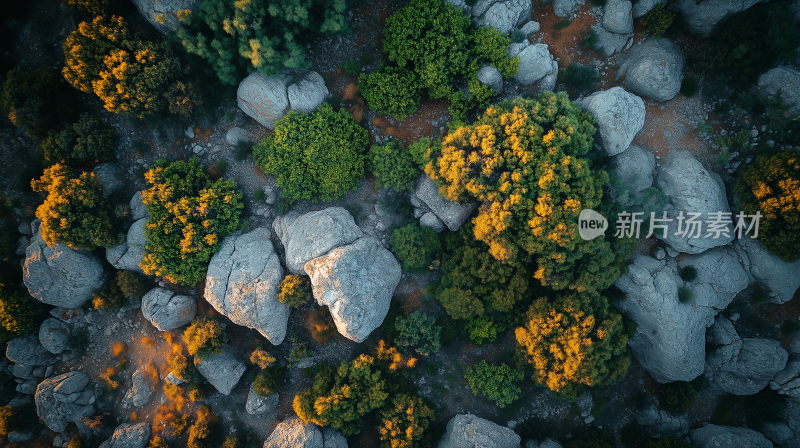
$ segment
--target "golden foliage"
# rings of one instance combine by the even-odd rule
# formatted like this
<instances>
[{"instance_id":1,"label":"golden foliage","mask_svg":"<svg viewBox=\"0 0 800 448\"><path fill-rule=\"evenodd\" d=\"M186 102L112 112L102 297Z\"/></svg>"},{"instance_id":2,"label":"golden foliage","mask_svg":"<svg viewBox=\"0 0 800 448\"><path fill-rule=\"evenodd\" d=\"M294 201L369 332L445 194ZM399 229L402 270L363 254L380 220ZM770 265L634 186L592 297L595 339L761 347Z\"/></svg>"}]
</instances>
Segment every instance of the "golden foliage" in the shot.
<instances>
[{"instance_id":1,"label":"golden foliage","mask_svg":"<svg viewBox=\"0 0 800 448\"><path fill-rule=\"evenodd\" d=\"M418 359L410 356L404 355L398 351L397 347L388 347L384 340L380 340L376 352L376 357L380 360L388 364L388 368L392 371L396 371L402 369L409 369L413 368L417 365Z\"/></svg>"},{"instance_id":2,"label":"golden foliage","mask_svg":"<svg viewBox=\"0 0 800 448\"><path fill-rule=\"evenodd\" d=\"M265 350L259 347L252 352L249 358L250 362L258 366L262 369L265 369L275 362L277 360Z\"/></svg>"}]
</instances>

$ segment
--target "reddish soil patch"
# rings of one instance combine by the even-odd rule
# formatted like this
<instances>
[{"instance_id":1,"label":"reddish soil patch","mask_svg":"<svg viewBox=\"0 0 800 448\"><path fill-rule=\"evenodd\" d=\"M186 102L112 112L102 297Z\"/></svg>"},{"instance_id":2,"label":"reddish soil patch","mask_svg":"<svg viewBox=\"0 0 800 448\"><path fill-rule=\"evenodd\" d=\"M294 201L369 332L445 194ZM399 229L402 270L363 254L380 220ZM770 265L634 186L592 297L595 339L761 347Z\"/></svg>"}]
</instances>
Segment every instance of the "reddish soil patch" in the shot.
<instances>
[{"instance_id":1,"label":"reddish soil patch","mask_svg":"<svg viewBox=\"0 0 800 448\"><path fill-rule=\"evenodd\" d=\"M782 325L788 321L796 324L800 324L800 289L797 290L791 300L782 304L767 303L758 307L758 314L773 326ZM784 348L788 350L790 344L796 333L784 335L783 332L779 340Z\"/></svg>"},{"instance_id":2,"label":"reddish soil patch","mask_svg":"<svg viewBox=\"0 0 800 448\"><path fill-rule=\"evenodd\" d=\"M450 121L450 115L448 111L449 106L449 102L445 100L435 100L423 99L418 110L415 114L403 121L399 121L390 116L379 114L372 120L372 124L379 128L383 137L390 136L402 141L407 145L415 142L424 136L438 135L441 131L432 123L437 122L444 123Z\"/></svg>"},{"instance_id":3,"label":"reddish soil patch","mask_svg":"<svg viewBox=\"0 0 800 448\"><path fill-rule=\"evenodd\" d=\"M551 4L544 7L537 9L532 18L540 23L540 34L543 38L542 43L547 44L550 52L556 58L560 58L559 66L563 68L567 66L572 62L579 62L585 65L597 58L596 54L582 46L582 41L587 35L591 26L595 19L591 14L592 6L588 5L581 6L575 19L571 21L569 25L559 30L555 29L556 24L567 19L555 15Z\"/></svg>"}]
</instances>

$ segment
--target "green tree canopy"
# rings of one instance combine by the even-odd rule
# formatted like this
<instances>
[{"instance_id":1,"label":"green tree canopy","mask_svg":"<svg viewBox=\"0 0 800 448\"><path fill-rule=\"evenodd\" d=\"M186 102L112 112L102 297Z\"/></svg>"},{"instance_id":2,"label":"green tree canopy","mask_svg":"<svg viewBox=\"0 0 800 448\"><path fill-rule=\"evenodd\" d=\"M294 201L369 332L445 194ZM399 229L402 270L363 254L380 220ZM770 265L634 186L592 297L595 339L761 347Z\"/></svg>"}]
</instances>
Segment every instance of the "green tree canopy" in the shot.
<instances>
[{"instance_id":1,"label":"green tree canopy","mask_svg":"<svg viewBox=\"0 0 800 448\"><path fill-rule=\"evenodd\" d=\"M33 328L34 322L35 310L32 300L26 295L21 293L14 286L0 278L0 344L5 343L17 337L24 336Z\"/></svg>"},{"instance_id":2,"label":"green tree canopy","mask_svg":"<svg viewBox=\"0 0 800 448\"><path fill-rule=\"evenodd\" d=\"M113 141L116 132L107 128L98 120L87 114L83 114L78 122L66 125L59 130L50 131L41 145L45 161L52 163L62 162L72 166L110 161L114 158Z\"/></svg>"},{"instance_id":3,"label":"green tree canopy","mask_svg":"<svg viewBox=\"0 0 800 448\"><path fill-rule=\"evenodd\" d=\"M421 446L420 442L425 431L434 417L434 411L426 405L422 398L408 394L400 394L393 397L379 412L381 423L379 430L381 441L381 448L416 448Z\"/></svg>"},{"instance_id":4,"label":"green tree canopy","mask_svg":"<svg viewBox=\"0 0 800 448\"><path fill-rule=\"evenodd\" d=\"M394 230L391 235L390 241L391 249L400 262L404 270L408 272L424 272L430 270L433 260L441 250L441 242L439 236L433 229L421 226L416 223L412 223Z\"/></svg>"},{"instance_id":5,"label":"green tree canopy","mask_svg":"<svg viewBox=\"0 0 800 448\"><path fill-rule=\"evenodd\" d=\"M433 353L438 352L441 347L439 339L440 335L441 327L436 325L436 316L424 314L417 311L405 316L398 316L394 323L396 332L395 341L398 348L406 352L412 349L421 354L426 355Z\"/></svg>"},{"instance_id":6,"label":"green tree canopy","mask_svg":"<svg viewBox=\"0 0 800 448\"><path fill-rule=\"evenodd\" d=\"M15 125L25 130L28 136L39 139L46 137L48 132L73 121L78 117L77 104L73 95L68 86L61 81L56 71L47 66L30 72L12 70L8 73L2 88L0 99L0 110Z\"/></svg>"},{"instance_id":7,"label":"green tree canopy","mask_svg":"<svg viewBox=\"0 0 800 448\"><path fill-rule=\"evenodd\" d=\"M504 363L496 364L489 364L484 360L466 370L464 377L470 388L475 395L482 396L494 401L498 407L502 408L519 398L521 391L517 386L513 385L513 381L521 381L524 377L523 372L512 369Z\"/></svg>"}]
</instances>

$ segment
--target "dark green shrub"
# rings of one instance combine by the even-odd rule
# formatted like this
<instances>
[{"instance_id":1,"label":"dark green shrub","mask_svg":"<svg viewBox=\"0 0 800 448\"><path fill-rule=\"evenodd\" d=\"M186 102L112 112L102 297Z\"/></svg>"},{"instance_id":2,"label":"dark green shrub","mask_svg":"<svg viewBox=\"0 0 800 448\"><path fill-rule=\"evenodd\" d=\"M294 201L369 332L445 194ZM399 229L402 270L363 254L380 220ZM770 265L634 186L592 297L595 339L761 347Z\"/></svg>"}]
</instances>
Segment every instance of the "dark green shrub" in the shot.
<instances>
[{"instance_id":1,"label":"dark green shrub","mask_svg":"<svg viewBox=\"0 0 800 448\"><path fill-rule=\"evenodd\" d=\"M234 159L238 161L242 161L246 159L253 154L253 143L246 141L238 141L233 152Z\"/></svg>"},{"instance_id":2,"label":"dark green shrub","mask_svg":"<svg viewBox=\"0 0 800 448\"><path fill-rule=\"evenodd\" d=\"M137 273L132 271L122 270L116 272L116 282L124 297L133 297L139 301L147 291L147 290L141 276Z\"/></svg>"},{"instance_id":3,"label":"dark green shrub","mask_svg":"<svg viewBox=\"0 0 800 448\"><path fill-rule=\"evenodd\" d=\"M89 338L89 334L87 330L73 330L73 331L68 338L67 343L68 347L72 352L74 354L80 355L84 353L88 347L90 342Z\"/></svg>"},{"instance_id":4,"label":"dark green shrub","mask_svg":"<svg viewBox=\"0 0 800 448\"><path fill-rule=\"evenodd\" d=\"M698 273L697 269L693 266L686 266L680 269L680 275L682 279L687 282L691 282L697 279Z\"/></svg>"},{"instance_id":5,"label":"dark green shrub","mask_svg":"<svg viewBox=\"0 0 800 448\"><path fill-rule=\"evenodd\" d=\"M400 120L404 120L417 111L421 97L420 84L417 75L410 70L401 67L381 66L378 70L370 74L363 75L358 79L359 91L372 109L379 113L391 115Z\"/></svg>"},{"instance_id":6,"label":"dark green shrub","mask_svg":"<svg viewBox=\"0 0 800 448\"><path fill-rule=\"evenodd\" d=\"M202 406L197 410L195 423L189 428L187 448L212 448L214 445L214 441L218 424L218 419L207 406Z\"/></svg>"},{"instance_id":7,"label":"dark green shrub","mask_svg":"<svg viewBox=\"0 0 800 448\"><path fill-rule=\"evenodd\" d=\"M693 298L693 291L687 287L684 286L679 288L678 293L678 298L681 303L686 303L690 302Z\"/></svg>"},{"instance_id":8,"label":"dark green shrub","mask_svg":"<svg viewBox=\"0 0 800 448\"><path fill-rule=\"evenodd\" d=\"M800 45L800 30L795 29L791 13L781 3L771 2L770 3L757 5L731 17L718 26L718 30L710 39L696 48L694 55L696 65L701 68L720 69L732 76L735 83L744 85L752 82L761 74L774 67L777 62L783 60L793 60Z\"/></svg>"},{"instance_id":9,"label":"dark green shrub","mask_svg":"<svg viewBox=\"0 0 800 448\"><path fill-rule=\"evenodd\" d=\"M520 43L524 41L527 37L525 33L520 30L516 30L511 34L511 38L512 42L516 43Z\"/></svg>"},{"instance_id":10,"label":"dark green shrub","mask_svg":"<svg viewBox=\"0 0 800 448\"><path fill-rule=\"evenodd\" d=\"M696 96L700 89L700 83L698 79L694 77L688 76L683 79L680 90L680 92L685 96L689 98Z\"/></svg>"},{"instance_id":11,"label":"dark green shrub","mask_svg":"<svg viewBox=\"0 0 800 448\"><path fill-rule=\"evenodd\" d=\"M13 70L7 73L0 98L0 110L16 126L24 129L30 137L40 139L46 137L49 131L60 128L63 124L74 122L77 117L77 106L74 96L67 86L63 85L57 72L49 67L44 67L30 72Z\"/></svg>"},{"instance_id":12,"label":"dark green shrub","mask_svg":"<svg viewBox=\"0 0 800 448\"><path fill-rule=\"evenodd\" d=\"M531 440L537 443L540 443L546 439L550 433L547 422L539 416L531 416L522 421L518 422L512 430L521 437L522 441Z\"/></svg>"},{"instance_id":13,"label":"dark green shrub","mask_svg":"<svg viewBox=\"0 0 800 448\"><path fill-rule=\"evenodd\" d=\"M694 407L697 397L695 390L691 383L679 381L666 384L664 394L665 401L664 405L667 410L674 413L683 413L689 411Z\"/></svg>"},{"instance_id":14,"label":"dark green shrub","mask_svg":"<svg viewBox=\"0 0 800 448\"><path fill-rule=\"evenodd\" d=\"M646 29L646 33L651 35L656 39L660 38L663 35L673 22L675 15L672 13L666 10L662 4L656 4L641 20Z\"/></svg>"},{"instance_id":15,"label":"dark green shrub","mask_svg":"<svg viewBox=\"0 0 800 448\"><path fill-rule=\"evenodd\" d=\"M282 197L290 202L302 199L316 201L334 201L357 187L363 177L364 167L364 158L362 154L368 144L367 131L356 123L350 114L343 109L335 113L329 104L322 104L309 115L290 111L276 123L275 133L269 135L254 148L254 161L265 173L277 176L277 185L282 188Z\"/></svg>"},{"instance_id":16,"label":"dark green shrub","mask_svg":"<svg viewBox=\"0 0 800 448\"><path fill-rule=\"evenodd\" d=\"M163 157L145 174L149 188L141 192L150 217L145 232L147 242L144 259L141 266L146 274L161 276L174 283L192 285L205 279L207 266L211 256L219 249L224 238L242 227L239 220L244 206L241 200L242 196L234 181L220 179L212 182L196 158L186 161L170 162Z\"/></svg>"},{"instance_id":17,"label":"dark green shrub","mask_svg":"<svg viewBox=\"0 0 800 448\"><path fill-rule=\"evenodd\" d=\"M44 160L51 164L61 162L71 165L81 165L108 161L114 159L113 139L117 132L108 129L98 120L87 114L83 114L77 123L64 126L61 130L50 131L41 144Z\"/></svg>"},{"instance_id":18,"label":"dark green shrub","mask_svg":"<svg viewBox=\"0 0 800 448\"><path fill-rule=\"evenodd\" d=\"M427 315L416 311L406 316L399 316L395 319L394 324L396 334L394 339L397 346L401 351L406 352L412 349L423 355L427 355L438 352L441 347L440 342L440 335L441 327L435 325L436 321L436 317L432 315Z\"/></svg>"},{"instance_id":19,"label":"dark green shrub","mask_svg":"<svg viewBox=\"0 0 800 448\"><path fill-rule=\"evenodd\" d=\"M572 62L563 72L563 82L574 89L581 90L587 89L594 85L599 79L599 75L596 67L590 65L584 66L576 62Z\"/></svg>"},{"instance_id":20,"label":"dark green shrub","mask_svg":"<svg viewBox=\"0 0 800 448\"><path fill-rule=\"evenodd\" d=\"M415 180L419 177L420 170L414 163L410 153L399 140L392 140L383 144L373 145L368 153L369 168L375 175L377 179L375 185L379 188L390 188L397 191L413 189Z\"/></svg>"},{"instance_id":21,"label":"dark green shrub","mask_svg":"<svg viewBox=\"0 0 800 448\"><path fill-rule=\"evenodd\" d=\"M47 200L35 210L37 218L41 219L41 236L48 245L54 245L60 242L76 249L80 248L92 250L98 247L111 247L117 244L118 236L113 232L109 208L101 189L99 179L93 173L78 173L63 165L56 164L46 169L40 179L31 181L31 186L34 191L47 194Z\"/></svg>"},{"instance_id":22,"label":"dark green shrub","mask_svg":"<svg viewBox=\"0 0 800 448\"><path fill-rule=\"evenodd\" d=\"M392 232L390 243L391 249L400 262L403 269L408 272L423 272L430 269L434 257L438 254L441 249L441 245L439 236L434 230L427 227L423 227L415 223L413 223L397 229Z\"/></svg>"},{"instance_id":23,"label":"dark green shrub","mask_svg":"<svg viewBox=\"0 0 800 448\"><path fill-rule=\"evenodd\" d=\"M256 393L261 396L266 397L279 391L283 385L288 369L280 364L274 364L260 371L253 384L253 388Z\"/></svg>"},{"instance_id":24,"label":"dark green shrub","mask_svg":"<svg viewBox=\"0 0 800 448\"><path fill-rule=\"evenodd\" d=\"M592 29L590 29L585 37L582 42L583 46L589 49L594 50L599 41L599 37L597 33Z\"/></svg>"},{"instance_id":25,"label":"dark green shrub","mask_svg":"<svg viewBox=\"0 0 800 448\"><path fill-rule=\"evenodd\" d=\"M218 355L223 352L226 335L225 331L218 321L205 317L197 317L191 321L191 325L183 332L183 339L187 346L188 351L191 356L195 355L202 359L206 359L213 355Z\"/></svg>"},{"instance_id":26,"label":"dark green shrub","mask_svg":"<svg viewBox=\"0 0 800 448\"><path fill-rule=\"evenodd\" d=\"M255 199L262 202L265 201L266 197L266 195L264 191L262 190L257 190L254 195Z\"/></svg>"},{"instance_id":27,"label":"dark green shrub","mask_svg":"<svg viewBox=\"0 0 800 448\"><path fill-rule=\"evenodd\" d=\"M484 315L481 316L469 318L466 323L465 328L467 335L471 342L477 345L494 342L501 331L506 329L489 316Z\"/></svg>"},{"instance_id":28,"label":"dark green shrub","mask_svg":"<svg viewBox=\"0 0 800 448\"><path fill-rule=\"evenodd\" d=\"M615 438L611 433L598 429L590 429L563 443L565 448L615 448L616 444Z\"/></svg>"},{"instance_id":29,"label":"dark green shrub","mask_svg":"<svg viewBox=\"0 0 800 448\"><path fill-rule=\"evenodd\" d=\"M280 302L294 308L302 306L309 302L313 298L310 281L307 276L289 274L285 277L279 286L279 292L277 297Z\"/></svg>"},{"instance_id":30,"label":"dark green shrub","mask_svg":"<svg viewBox=\"0 0 800 448\"><path fill-rule=\"evenodd\" d=\"M310 68L310 63L304 59L305 47L297 41L302 36L317 34L329 35L347 31L344 14L346 6L345 0L255 0L239 4L228 0L205 0L197 12L181 10L176 14L184 27L179 29L177 35L187 52L201 57L207 61L221 81L234 86L248 73L256 70L267 76L274 76L284 67Z\"/></svg>"},{"instance_id":31,"label":"dark green shrub","mask_svg":"<svg viewBox=\"0 0 800 448\"><path fill-rule=\"evenodd\" d=\"M100 290L92 293L92 306L104 313L115 312L124 306L128 304L128 296L124 295L115 279L113 279L106 282Z\"/></svg>"},{"instance_id":32,"label":"dark green shrub","mask_svg":"<svg viewBox=\"0 0 800 448\"><path fill-rule=\"evenodd\" d=\"M717 425L727 425L730 421L733 415L735 405L737 404L737 397L730 394L726 394L718 401L710 419L710 423Z\"/></svg>"},{"instance_id":33,"label":"dark green shrub","mask_svg":"<svg viewBox=\"0 0 800 448\"><path fill-rule=\"evenodd\" d=\"M773 299L767 290L760 286L756 286L753 291L752 296L752 301L757 304L767 302Z\"/></svg>"},{"instance_id":34,"label":"dark green shrub","mask_svg":"<svg viewBox=\"0 0 800 448\"><path fill-rule=\"evenodd\" d=\"M513 381L521 381L524 376L522 371L514 370L502 363L498 365L489 364L482 360L481 362L467 369L464 377L473 393L477 396L483 396L495 402L498 407L502 408L519 398L521 391L519 388L513 385Z\"/></svg>"},{"instance_id":35,"label":"dark green shrub","mask_svg":"<svg viewBox=\"0 0 800 448\"><path fill-rule=\"evenodd\" d=\"M437 154L441 147L441 141L433 140L427 137L423 137L409 146L408 150L415 164L421 168L424 168L428 161L435 158L436 152Z\"/></svg>"},{"instance_id":36,"label":"dark green shrub","mask_svg":"<svg viewBox=\"0 0 800 448\"><path fill-rule=\"evenodd\" d=\"M219 160L221 161L216 162L213 168L214 174L215 172L217 176L219 176L223 175L228 166L228 162L224 160Z\"/></svg>"},{"instance_id":37,"label":"dark green shrub","mask_svg":"<svg viewBox=\"0 0 800 448\"><path fill-rule=\"evenodd\" d=\"M31 330L34 324L35 309L31 300L27 295L18 291L12 285L0 280L0 344L3 344L17 337L25 335Z\"/></svg>"},{"instance_id":38,"label":"dark green shrub","mask_svg":"<svg viewBox=\"0 0 800 448\"><path fill-rule=\"evenodd\" d=\"M307 347L306 343L299 340L295 337L291 337L291 350L289 356L286 358L289 363L290 368L294 364L296 364L308 358L313 355L313 351Z\"/></svg>"},{"instance_id":39,"label":"dark green shrub","mask_svg":"<svg viewBox=\"0 0 800 448\"><path fill-rule=\"evenodd\" d=\"M353 76L357 75L360 71L361 65L359 61L354 59L350 59L343 67L345 73L349 75Z\"/></svg>"},{"instance_id":40,"label":"dark green shrub","mask_svg":"<svg viewBox=\"0 0 800 448\"><path fill-rule=\"evenodd\" d=\"M620 441L625 448L633 448L641 445L642 441L647 439L646 434L643 428L635 422L631 422L620 429Z\"/></svg>"}]
</instances>

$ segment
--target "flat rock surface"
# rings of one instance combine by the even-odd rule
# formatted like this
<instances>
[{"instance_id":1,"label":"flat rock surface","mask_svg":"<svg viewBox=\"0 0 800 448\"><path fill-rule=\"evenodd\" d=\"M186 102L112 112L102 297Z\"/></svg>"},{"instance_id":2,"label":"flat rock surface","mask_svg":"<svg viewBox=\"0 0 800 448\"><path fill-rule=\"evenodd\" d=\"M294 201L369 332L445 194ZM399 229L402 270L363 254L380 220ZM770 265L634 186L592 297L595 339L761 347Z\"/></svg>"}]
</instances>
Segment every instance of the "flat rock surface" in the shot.
<instances>
[{"instance_id":1,"label":"flat rock surface","mask_svg":"<svg viewBox=\"0 0 800 448\"><path fill-rule=\"evenodd\" d=\"M501 426L471 414L456 415L448 422L445 434L439 443L437 448L519 448L521 440L519 435L509 428Z\"/></svg>"},{"instance_id":2,"label":"flat rock surface","mask_svg":"<svg viewBox=\"0 0 800 448\"><path fill-rule=\"evenodd\" d=\"M439 188L429 176L423 173L416 183L415 194L417 198L423 201L442 222L452 231L458 231L477 207L477 203L462 203L448 200L439 193Z\"/></svg>"},{"instance_id":3,"label":"flat rock surface","mask_svg":"<svg viewBox=\"0 0 800 448\"><path fill-rule=\"evenodd\" d=\"M206 359L201 359L195 356L194 363L201 375L207 379L218 391L224 395L229 395L239 380L246 369L245 365L237 359L236 355L228 347L219 355L213 355Z\"/></svg>"},{"instance_id":4,"label":"flat rock surface","mask_svg":"<svg viewBox=\"0 0 800 448\"><path fill-rule=\"evenodd\" d=\"M585 98L575 101L594 117L602 145L607 155L612 156L620 153L626 150L645 122L645 106L641 98L626 91L620 87L614 87L608 90L596 92Z\"/></svg>"},{"instance_id":5,"label":"flat rock surface","mask_svg":"<svg viewBox=\"0 0 800 448\"><path fill-rule=\"evenodd\" d=\"M174 329L187 324L195 317L197 308L196 301L191 297L180 295L176 295L168 289L157 287L145 294L142 298L142 312L145 318L149 320L155 327L162 331L166 331Z\"/></svg>"}]
</instances>

